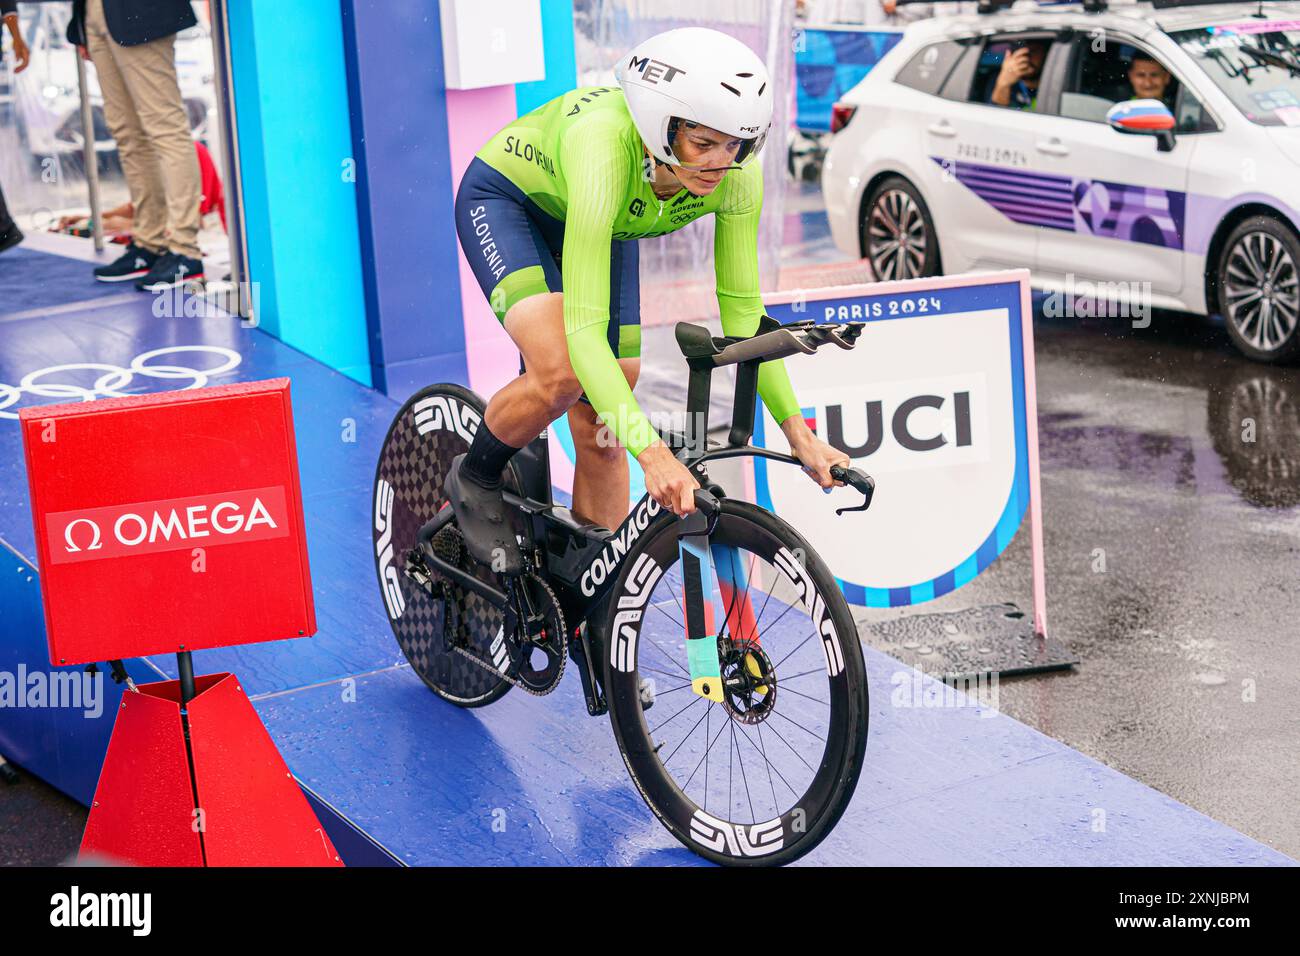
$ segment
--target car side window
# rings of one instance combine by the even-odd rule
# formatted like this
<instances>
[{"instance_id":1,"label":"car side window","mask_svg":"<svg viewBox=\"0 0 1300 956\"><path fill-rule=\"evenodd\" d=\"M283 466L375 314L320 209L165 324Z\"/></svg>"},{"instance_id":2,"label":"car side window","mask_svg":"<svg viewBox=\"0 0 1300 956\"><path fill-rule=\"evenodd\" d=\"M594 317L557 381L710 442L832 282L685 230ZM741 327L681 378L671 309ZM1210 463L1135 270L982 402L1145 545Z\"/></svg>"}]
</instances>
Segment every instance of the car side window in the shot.
<instances>
[{"instance_id":1,"label":"car side window","mask_svg":"<svg viewBox=\"0 0 1300 956\"><path fill-rule=\"evenodd\" d=\"M963 52L963 46L955 41L944 41L928 45L915 53L909 61L901 68L895 78L895 82L927 94L936 96Z\"/></svg>"},{"instance_id":2,"label":"car side window","mask_svg":"<svg viewBox=\"0 0 1300 956\"><path fill-rule=\"evenodd\" d=\"M1177 124L1175 128L1177 133L1192 133L1217 131L1219 127L1212 115L1202 105L1186 86L1182 85L1179 89L1175 103L1174 113Z\"/></svg>"},{"instance_id":3,"label":"car side window","mask_svg":"<svg viewBox=\"0 0 1300 956\"><path fill-rule=\"evenodd\" d=\"M968 101L1023 111L1039 111L1039 85L1052 41L1049 35L1022 34L989 37L980 49L972 81L965 97Z\"/></svg>"},{"instance_id":4,"label":"car side window","mask_svg":"<svg viewBox=\"0 0 1300 956\"><path fill-rule=\"evenodd\" d=\"M1108 110L1116 103L1134 99L1155 99L1164 103L1176 117L1176 132L1197 132L1214 127L1212 120L1196 98L1185 88L1160 58L1136 44L1112 41L1098 47L1088 38L1081 37L1076 40L1074 55L1067 69L1058 111L1060 116L1104 124Z\"/></svg>"}]
</instances>

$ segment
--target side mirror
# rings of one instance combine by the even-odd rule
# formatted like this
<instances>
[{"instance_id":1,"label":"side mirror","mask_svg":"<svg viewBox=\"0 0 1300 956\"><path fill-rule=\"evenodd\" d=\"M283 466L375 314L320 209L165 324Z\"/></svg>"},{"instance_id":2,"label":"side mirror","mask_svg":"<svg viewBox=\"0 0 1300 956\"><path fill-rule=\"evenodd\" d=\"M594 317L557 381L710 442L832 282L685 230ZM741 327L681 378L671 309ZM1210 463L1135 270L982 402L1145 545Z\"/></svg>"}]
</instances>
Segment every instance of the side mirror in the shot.
<instances>
[{"instance_id":1,"label":"side mirror","mask_svg":"<svg viewBox=\"0 0 1300 956\"><path fill-rule=\"evenodd\" d=\"M1139 99L1116 103L1107 111L1106 120L1110 127L1118 132L1133 135L1152 135L1157 137L1160 151L1168 151L1173 148L1175 120L1173 115L1163 102L1153 99Z\"/></svg>"}]
</instances>

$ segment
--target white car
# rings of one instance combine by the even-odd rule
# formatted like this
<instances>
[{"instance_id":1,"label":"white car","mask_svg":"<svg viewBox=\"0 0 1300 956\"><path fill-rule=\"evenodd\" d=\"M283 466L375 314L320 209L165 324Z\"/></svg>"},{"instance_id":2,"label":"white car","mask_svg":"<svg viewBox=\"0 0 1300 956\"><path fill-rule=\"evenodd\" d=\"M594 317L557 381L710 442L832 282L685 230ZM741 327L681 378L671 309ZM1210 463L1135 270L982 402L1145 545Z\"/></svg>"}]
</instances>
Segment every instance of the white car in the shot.
<instances>
[{"instance_id":1,"label":"white car","mask_svg":"<svg viewBox=\"0 0 1300 956\"><path fill-rule=\"evenodd\" d=\"M908 27L902 40L838 106L822 181L832 234L841 251L870 259L878 277L886 280L980 269L1030 267L1038 288L1068 292L1086 281L1121 303L1141 295L1142 305L1221 315L1236 346L1254 359L1277 362L1300 353L1300 3L1113 3L1041 6L1023 1L991 13L929 20ZM1007 100L1007 79L999 80L1003 57L1021 46L1042 59L1038 77L1018 80L1007 107L991 103L995 89ZM1137 66L1150 75L1168 74L1162 96L1139 98ZM1121 117L1134 107L1173 128L1136 131Z\"/></svg>"}]
</instances>

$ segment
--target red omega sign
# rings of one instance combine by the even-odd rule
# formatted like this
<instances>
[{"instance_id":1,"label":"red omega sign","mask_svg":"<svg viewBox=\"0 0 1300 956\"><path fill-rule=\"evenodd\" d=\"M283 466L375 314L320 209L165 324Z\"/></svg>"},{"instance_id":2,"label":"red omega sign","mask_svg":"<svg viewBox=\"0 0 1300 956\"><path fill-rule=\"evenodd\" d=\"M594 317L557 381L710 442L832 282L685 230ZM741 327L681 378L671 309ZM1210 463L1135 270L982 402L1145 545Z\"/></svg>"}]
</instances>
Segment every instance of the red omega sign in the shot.
<instances>
[{"instance_id":1,"label":"red omega sign","mask_svg":"<svg viewBox=\"0 0 1300 956\"><path fill-rule=\"evenodd\" d=\"M194 548L199 545L209 546L243 543L284 536L290 533L283 486L47 514L46 523L50 562L56 564Z\"/></svg>"},{"instance_id":2,"label":"red omega sign","mask_svg":"<svg viewBox=\"0 0 1300 956\"><path fill-rule=\"evenodd\" d=\"M315 626L288 379L274 380L67 405L30 407L20 411L51 660L53 664L74 664L303 636L314 633Z\"/></svg>"}]
</instances>

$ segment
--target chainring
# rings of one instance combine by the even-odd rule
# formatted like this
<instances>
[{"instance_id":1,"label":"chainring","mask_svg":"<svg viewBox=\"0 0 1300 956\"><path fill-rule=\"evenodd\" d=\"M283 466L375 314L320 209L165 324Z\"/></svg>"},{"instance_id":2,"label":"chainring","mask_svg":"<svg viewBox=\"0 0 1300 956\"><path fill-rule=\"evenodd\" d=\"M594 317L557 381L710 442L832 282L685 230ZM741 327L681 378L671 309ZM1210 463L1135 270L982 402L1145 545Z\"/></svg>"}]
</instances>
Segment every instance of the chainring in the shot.
<instances>
[{"instance_id":1,"label":"chainring","mask_svg":"<svg viewBox=\"0 0 1300 956\"><path fill-rule=\"evenodd\" d=\"M485 658L462 646L455 645L451 649L502 679L534 696L546 696L557 687L564 674L568 653L567 629L563 613L555 594L545 580L533 572L528 571L506 584L514 601L514 588L526 587L533 606L542 619L536 636L529 637L513 609L506 613L489 648L490 658ZM539 654L545 662L538 666L536 662Z\"/></svg>"}]
</instances>

